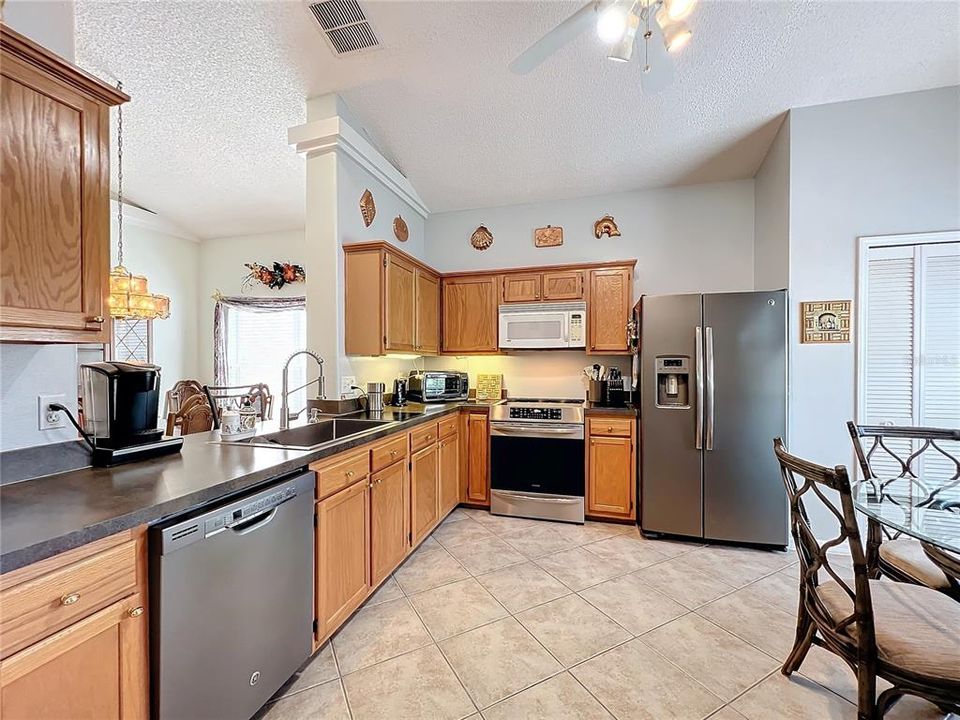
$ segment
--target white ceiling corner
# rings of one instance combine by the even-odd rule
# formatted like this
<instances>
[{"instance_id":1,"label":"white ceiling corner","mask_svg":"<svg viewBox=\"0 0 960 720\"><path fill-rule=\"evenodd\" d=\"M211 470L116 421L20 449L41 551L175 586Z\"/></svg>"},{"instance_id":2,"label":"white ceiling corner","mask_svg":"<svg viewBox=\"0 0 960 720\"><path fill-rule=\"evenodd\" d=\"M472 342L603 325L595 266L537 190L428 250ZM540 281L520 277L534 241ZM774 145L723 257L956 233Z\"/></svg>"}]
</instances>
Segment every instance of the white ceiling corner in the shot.
<instances>
[{"instance_id":1,"label":"white ceiling corner","mask_svg":"<svg viewBox=\"0 0 960 720\"><path fill-rule=\"evenodd\" d=\"M336 91L434 212L754 176L784 110L795 107L960 84L960 3L953 0L916 2L701 0L690 22L695 40L678 56L674 83L660 94L645 96L640 89L638 63L613 64L589 31L527 76L513 76L506 68L511 59L581 4L564 0L421 2L361 0L383 46L374 51L335 58L302 2L245 0L190 3L76 0L76 61L97 75L121 78L132 99L125 109L125 195L202 238L260 233L303 226L305 194L304 160L288 145L287 129L305 123L305 98Z\"/></svg>"}]
</instances>

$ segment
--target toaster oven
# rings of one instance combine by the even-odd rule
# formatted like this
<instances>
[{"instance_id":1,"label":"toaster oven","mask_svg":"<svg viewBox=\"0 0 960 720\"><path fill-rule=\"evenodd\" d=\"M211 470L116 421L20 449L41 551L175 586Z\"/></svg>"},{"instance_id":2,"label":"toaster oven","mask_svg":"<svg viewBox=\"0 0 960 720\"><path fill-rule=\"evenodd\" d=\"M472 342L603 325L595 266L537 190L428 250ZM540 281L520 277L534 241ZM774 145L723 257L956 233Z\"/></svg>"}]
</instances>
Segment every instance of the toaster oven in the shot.
<instances>
[{"instance_id":1,"label":"toaster oven","mask_svg":"<svg viewBox=\"0 0 960 720\"><path fill-rule=\"evenodd\" d=\"M408 380L408 393L411 399L424 403L463 400L468 398L469 389L468 376L466 372L442 371L411 371Z\"/></svg>"}]
</instances>

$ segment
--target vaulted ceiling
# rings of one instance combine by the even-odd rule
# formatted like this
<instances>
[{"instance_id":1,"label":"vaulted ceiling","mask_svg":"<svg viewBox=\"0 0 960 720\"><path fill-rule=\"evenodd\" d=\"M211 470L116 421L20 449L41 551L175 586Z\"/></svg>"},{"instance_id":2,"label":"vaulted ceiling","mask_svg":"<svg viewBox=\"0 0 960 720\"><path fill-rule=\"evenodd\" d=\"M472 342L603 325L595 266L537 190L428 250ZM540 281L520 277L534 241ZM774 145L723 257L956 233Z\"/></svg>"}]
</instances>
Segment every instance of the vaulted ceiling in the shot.
<instances>
[{"instance_id":1,"label":"vaulted ceiling","mask_svg":"<svg viewBox=\"0 0 960 720\"><path fill-rule=\"evenodd\" d=\"M361 2L383 45L367 53L335 57L302 2L109 2L77 0L77 63L106 79L120 78L133 99L125 108L125 191L130 198L205 238L302 227L305 203L303 162L286 143L286 128L305 121L304 98L338 91L383 152L405 173L433 212L753 176L784 112L787 108L960 84L960 2L801 2L701 0L689 22L695 37L676 59L675 79L665 91L645 96L640 87L638 61L621 65L605 59L605 47L588 31L526 77L507 71L508 61L579 6L569 2Z\"/></svg>"}]
</instances>

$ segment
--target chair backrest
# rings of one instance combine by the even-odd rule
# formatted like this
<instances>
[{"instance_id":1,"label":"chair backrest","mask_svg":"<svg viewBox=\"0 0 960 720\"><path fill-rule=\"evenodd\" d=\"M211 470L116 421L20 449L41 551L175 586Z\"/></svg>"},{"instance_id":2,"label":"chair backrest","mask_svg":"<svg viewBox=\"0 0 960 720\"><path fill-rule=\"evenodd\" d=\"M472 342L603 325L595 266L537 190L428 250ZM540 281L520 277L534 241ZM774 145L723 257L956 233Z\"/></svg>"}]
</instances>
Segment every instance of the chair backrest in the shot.
<instances>
[{"instance_id":1,"label":"chair backrest","mask_svg":"<svg viewBox=\"0 0 960 720\"><path fill-rule=\"evenodd\" d=\"M203 386L199 381L190 379L177 381L170 390L166 392L164 414L176 413L188 398L197 395L204 396Z\"/></svg>"},{"instance_id":2,"label":"chair backrest","mask_svg":"<svg viewBox=\"0 0 960 720\"><path fill-rule=\"evenodd\" d=\"M178 428L181 435L185 435L213 430L214 423L213 412L205 395L191 395L182 404L179 410L168 414L167 419L166 434L172 436Z\"/></svg>"},{"instance_id":3,"label":"chair backrest","mask_svg":"<svg viewBox=\"0 0 960 720\"><path fill-rule=\"evenodd\" d=\"M875 651L873 615L867 566L848 475L845 467L827 468L787 453L781 438L774 439L774 448L781 470L781 475L789 499L791 512L791 531L800 561L801 600L816 622L826 642L843 645L850 651L858 650L861 657ZM839 523L839 535L824 542L819 541L811 527L804 499L809 492L816 497L830 512ZM828 611L817 590L822 580L833 580L851 600L852 612L848 617L837 619ZM843 574L831 565L830 550L841 547L846 542L853 562L853 588ZM855 622L857 626L856 640L846 629ZM830 496L834 493L839 496L839 509ZM830 577L821 578L821 572Z\"/></svg>"},{"instance_id":4,"label":"chair backrest","mask_svg":"<svg viewBox=\"0 0 960 720\"><path fill-rule=\"evenodd\" d=\"M205 385L203 387L210 404L215 410L214 422L215 427L219 427L220 415L225 408L231 408L238 409L247 398L256 410L258 416L261 420L272 419L273 397L270 393L268 385L264 383L257 383L250 385L224 386Z\"/></svg>"},{"instance_id":5,"label":"chair backrest","mask_svg":"<svg viewBox=\"0 0 960 720\"><path fill-rule=\"evenodd\" d=\"M931 502L938 496L950 495L948 490L960 484L960 458L950 452L959 448L952 447L953 443L960 443L960 429L902 426L872 426L858 425L849 420L847 424L863 478L876 482L880 492L897 483L908 483L929 494ZM924 482L920 467L921 459L926 457L926 461L938 465L936 487Z\"/></svg>"}]
</instances>

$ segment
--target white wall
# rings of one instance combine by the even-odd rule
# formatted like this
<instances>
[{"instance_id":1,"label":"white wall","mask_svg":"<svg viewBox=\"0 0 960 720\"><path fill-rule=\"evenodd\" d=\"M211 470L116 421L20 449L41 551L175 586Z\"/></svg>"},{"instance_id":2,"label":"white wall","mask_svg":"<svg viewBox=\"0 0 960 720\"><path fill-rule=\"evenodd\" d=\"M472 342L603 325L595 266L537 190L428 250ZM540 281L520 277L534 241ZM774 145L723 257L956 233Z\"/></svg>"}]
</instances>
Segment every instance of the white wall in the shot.
<instances>
[{"instance_id":1,"label":"white wall","mask_svg":"<svg viewBox=\"0 0 960 720\"><path fill-rule=\"evenodd\" d=\"M789 282L790 154L790 120L789 113L782 123L755 178L755 230L754 253L754 287L758 290L769 290L786 288Z\"/></svg>"},{"instance_id":2,"label":"white wall","mask_svg":"<svg viewBox=\"0 0 960 720\"><path fill-rule=\"evenodd\" d=\"M800 301L856 298L856 243L859 236L960 229L960 87L945 88L792 110L790 124L790 281L792 318L798 318ZM796 332L791 335L792 384L790 446L794 452L824 465L853 464L854 456L844 423L855 418L855 344L801 345ZM836 529L823 514L819 515L818 530L825 533Z\"/></svg>"},{"instance_id":3,"label":"white wall","mask_svg":"<svg viewBox=\"0 0 960 720\"><path fill-rule=\"evenodd\" d=\"M311 268L305 260L306 246L303 229L268 234L208 239L201 242L198 251L197 295L197 333L190 338L196 338L197 353L196 378L205 383L213 383L213 346L214 294L218 289L225 295L270 296L305 296L311 277ZM307 276L306 283L289 284L278 290L270 289L259 283L250 284L243 290L243 280L249 271L243 264L249 262L268 264L274 261L289 262L304 265Z\"/></svg>"},{"instance_id":4,"label":"white wall","mask_svg":"<svg viewBox=\"0 0 960 720\"><path fill-rule=\"evenodd\" d=\"M6 0L2 10L2 18L4 23L70 62L75 60L75 10L73 0Z\"/></svg>"}]
</instances>

